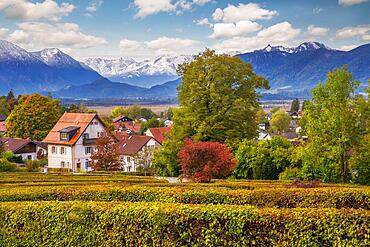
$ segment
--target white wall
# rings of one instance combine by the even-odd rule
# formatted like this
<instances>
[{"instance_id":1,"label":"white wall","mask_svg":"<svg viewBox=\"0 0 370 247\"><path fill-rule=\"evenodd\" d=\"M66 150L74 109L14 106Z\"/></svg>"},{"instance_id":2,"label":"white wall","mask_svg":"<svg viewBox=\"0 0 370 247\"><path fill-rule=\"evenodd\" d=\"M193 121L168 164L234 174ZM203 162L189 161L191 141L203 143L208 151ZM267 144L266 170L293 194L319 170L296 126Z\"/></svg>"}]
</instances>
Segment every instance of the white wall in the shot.
<instances>
[{"instance_id":1,"label":"white wall","mask_svg":"<svg viewBox=\"0 0 370 247\"><path fill-rule=\"evenodd\" d=\"M31 160L37 160L37 154L35 153L24 153L20 154L15 154L15 156L21 156L24 161L27 160L29 155L31 156Z\"/></svg>"},{"instance_id":2,"label":"white wall","mask_svg":"<svg viewBox=\"0 0 370 247\"><path fill-rule=\"evenodd\" d=\"M48 167L53 168L62 168L61 166L61 162L64 161L66 167L63 168L72 168L72 147L70 146L61 145L49 144L48 147ZM65 149L65 154L61 154L61 147L64 147ZM56 147L56 153L52 153L52 147Z\"/></svg>"}]
</instances>

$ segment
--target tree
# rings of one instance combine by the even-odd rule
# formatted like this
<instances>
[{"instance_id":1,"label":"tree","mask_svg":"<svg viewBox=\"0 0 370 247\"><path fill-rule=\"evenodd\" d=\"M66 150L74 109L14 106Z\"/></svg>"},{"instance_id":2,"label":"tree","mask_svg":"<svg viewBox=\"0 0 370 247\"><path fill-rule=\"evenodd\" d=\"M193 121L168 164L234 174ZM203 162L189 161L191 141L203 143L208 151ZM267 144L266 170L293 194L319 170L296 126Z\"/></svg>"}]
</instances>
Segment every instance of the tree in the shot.
<instances>
[{"instance_id":1,"label":"tree","mask_svg":"<svg viewBox=\"0 0 370 247\"><path fill-rule=\"evenodd\" d=\"M361 135L359 124L359 113L356 109L356 102L354 93L359 84L358 81L353 80L352 76L347 67L343 67L329 72L325 83L320 83L312 91L312 101L308 103L304 115L306 122L305 128L310 140L305 151L303 169L310 179L320 179L326 182L336 182L340 180L347 183L349 176L349 168L348 163L351 151L359 140Z\"/></svg>"},{"instance_id":2,"label":"tree","mask_svg":"<svg viewBox=\"0 0 370 247\"><path fill-rule=\"evenodd\" d=\"M192 121L192 125L194 134L189 137L197 141L215 141L219 142L232 141L236 139L251 138L257 136L257 118L256 114L259 109L258 96L255 88L269 88L268 83L266 79L254 73L251 65L243 62L240 58L227 55L218 55L213 51L207 50L196 58L193 62L180 65L178 71L182 78L182 83L179 88L179 104L187 116L188 120Z\"/></svg>"},{"instance_id":3,"label":"tree","mask_svg":"<svg viewBox=\"0 0 370 247\"><path fill-rule=\"evenodd\" d=\"M145 122L142 122L141 125L140 134L142 135L146 132L148 128L162 127L166 126L164 125L164 121L154 117Z\"/></svg>"},{"instance_id":4,"label":"tree","mask_svg":"<svg viewBox=\"0 0 370 247\"><path fill-rule=\"evenodd\" d=\"M8 105L9 112L11 112L18 103L18 100L16 99L12 90L11 89L8 93L7 98L6 96L6 100Z\"/></svg>"},{"instance_id":5,"label":"tree","mask_svg":"<svg viewBox=\"0 0 370 247\"><path fill-rule=\"evenodd\" d=\"M0 97L0 115L4 115L2 114L8 115L9 113L9 106L7 102L5 97Z\"/></svg>"},{"instance_id":6,"label":"tree","mask_svg":"<svg viewBox=\"0 0 370 247\"><path fill-rule=\"evenodd\" d=\"M133 157L136 163L138 166L139 170L142 169L144 173L145 177L151 166L154 152L155 149L151 147L145 147Z\"/></svg>"},{"instance_id":7,"label":"tree","mask_svg":"<svg viewBox=\"0 0 370 247\"><path fill-rule=\"evenodd\" d=\"M86 105L82 104L77 104L79 105L73 104L66 106L63 110L64 112L75 113L97 113L97 111L89 109L88 108Z\"/></svg>"},{"instance_id":8,"label":"tree","mask_svg":"<svg viewBox=\"0 0 370 247\"><path fill-rule=\"evenodd\" d=\"M298 99L297 98L293 100L291 104L290 112L298 112L300 108L300 103Z\"/></svg>"},{"instance_id":9,"label":"tree","mask_svg":"<svg viewBox=\"0 0 370 247\"><path fill-rule=\"evenodd\" d=\"M273 132L284 132L288 130L290 126L291 117L284 111L283 110L279 110L273 114L270 121L270 127Z\"/></svg>"},{"instance_id":10,"label":"tree","mask_svg":"<svg viewBox=\"0 0 370 247\"><path fill-rule=\"evenodd\" d=\"M255 141L246 140L240 144L238 149L235 154L238 164L237 168L235 170L234 175L239 178L273 180L278 178L280 173L284 171L285 168L290 167L295 165L291 161L291 157L293 150L292 144L284 138L276 136L269 140L257 142Z\"/></svg>"},{"instance_id":11,"label":"tree","mask_svg":"<svg viewBox=\"0 0 370 247\"><path fill-rule=\"evenodd\" d=\"M126 116L132 119L138 119L142 118L149 119L157 116L151 109L147 108L142 108L141 106L137 105L131 105L133 106L125 107L116 107L112 110L111 114L111 118L113 118L123 115L121 116Z\"/></svg>"},{"instance_id":12,"label":"tree","mask_svg":"<svg viewBox=\"0 0 370 247\"><path fill-rule=\"evenodd\" d=\"M302 104L302 111L304 111L309 103L311 101L307 100L304 100Z\"/></svg>"},{"instance_id":13,"label":"tree","mask_svg":"<svg viewBox=\"0 0 370 247\"><path fill-rule=\"evenodd\" d=\"M20 97L19 102L15 107L7 119L7 131L6 135L10 137L22 138L24 139L41 140L46 137L46 136L53 127L60 117L60 102L38 94L33 94L31 95L27 95Z\"/></svg>"},{"instance_id":14,"label":"tree","mask_svg":"<svg viewBox=\"0 0 370 247\"><path fill-rule=\"evenodd\" d=\"M227 146L223 144L216 142L201 142L195 143L190 140L187 140L184 146L178 154L178 158L181 166L182 174L186 177L193 178L197 182L210 182L212 178L224 178L228 176L232 173L236 166L236 161Z\"/></svg>"},{"instance_id":15,"label":"tree","mask_svg":"<svg viewBox=\"0 0 370 247\"><path fill-rule=\"evenodd\" d=\"M118 150L119 147L118 144L113 137L108 134L97 139L95 151L91 156L92 161L93 160L92 168L95 170L116 171L121 169L122 163L121 165L120 156Z\"/></svg>"}]
</instances>

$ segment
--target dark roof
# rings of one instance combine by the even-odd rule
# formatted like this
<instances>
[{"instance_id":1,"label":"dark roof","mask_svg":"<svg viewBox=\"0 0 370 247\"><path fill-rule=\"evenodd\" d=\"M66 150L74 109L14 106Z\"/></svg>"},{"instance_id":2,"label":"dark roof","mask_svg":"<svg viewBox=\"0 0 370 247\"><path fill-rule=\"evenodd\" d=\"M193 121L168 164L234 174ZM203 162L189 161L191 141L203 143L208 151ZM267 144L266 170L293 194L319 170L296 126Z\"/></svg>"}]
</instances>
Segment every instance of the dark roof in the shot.
<instances>
[{"instance_id":1,"label":"dark roof","mask_svg":"<svg viewBox=\"0 0 370 247\"><path fill-rule=\"evenodd\" d=\"M0 117L0 122L4 122L7 118L7 115L5 114L1 114Z\"/></svg>"},{"instance_id":2,"label":"dark roof","mask_svg":"<svg viewBox=\"0 0 370 247\"><path fill-rule=\"evenodd\" d=\"M132 121L134 120L126 116L121 116L123 115L119 116L113 119L114 124L116 122L127 122Z\"/></svg>"},{"instance_id":3,"label":"dark roof","mask_svg":"<svg viewBox=\"0 0 370 247\"><path fill-rule=\"evenodd\" d=\"M41 141L34 141L35 144L40 147L46 150L47 148L47 143L45 143Z\"/></svg>"},{"instance_id":4,"label":"dark roof","mask_svg":"<svg viewBox=\"0 0 370 247\"><path fill-rule=\"evenodd\" d=\"M27 139L9 138L0 138L0 142L4 143L4 146L6 150L10 150L15 153L16 152L22 148L30 143L36 144L31 140Z\"/></svg>"},{"instance_id":5,"label":"dark roof","mask_svg":"<svg viewBox=\"0 0 370 247\"><path fill-rule=\"evenodd\" d=\"M132 136L131 136L127 139L122 140L119 144L119 154L124 155L133 155L135 154L143 148L153 137L148 136L144 136L134 135Z\"/></svg>"},{"instance_id":6,"label":"dark roof","mask_svg":"<svg viewBox=\"0 0 370 247\"><path fill-rule=\"evenodd\" d=\"M69 133L75 131L76 131L81 128L78 126L69 126L65 128L58 131L58 132L65 133Z\"/></svg>"}]
</instances>

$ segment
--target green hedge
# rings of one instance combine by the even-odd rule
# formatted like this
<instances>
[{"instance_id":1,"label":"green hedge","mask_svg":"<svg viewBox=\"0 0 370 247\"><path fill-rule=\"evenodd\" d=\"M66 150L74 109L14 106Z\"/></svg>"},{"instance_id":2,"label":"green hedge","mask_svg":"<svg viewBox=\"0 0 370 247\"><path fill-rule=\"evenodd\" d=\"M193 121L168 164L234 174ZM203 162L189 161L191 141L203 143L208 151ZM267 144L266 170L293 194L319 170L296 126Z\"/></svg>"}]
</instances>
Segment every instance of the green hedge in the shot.
<instances>
[{"instance_id":1,"label":"green hedge","mask_svg":"<svg viewBox=\"0 0 370 247\"><path fill-rule=\"evenodd\" d=\"M281 189L234 190L227 188L179 187L147 187L138 185L136 186L84 186L80 187L72 186L61 186L29 187L25 188L21 187L9 188L0 189L0 201L51 201L55 200L62 201L76 200L91 201L120 201L137 202L141 201L146 202L165 202L195 204L220 204L243 205L249 204L260 207L299 208L357 208L370 209L370 190L361 188L313 188L307 189L301 188Z\"/></svg>"},{"instance_id":2,"label":"green hedge","mask_svg":"<svg viewBox=\"0 0 370 247\"><path fill-rule=\"evenodd\" d=\"M370 211L365 210L341 209L257 209L250 206L202 205L169 204L165 203L123 203L77 202L42 202L0 203L0 246L370 246Z\"/></svg>"}]
</instances>

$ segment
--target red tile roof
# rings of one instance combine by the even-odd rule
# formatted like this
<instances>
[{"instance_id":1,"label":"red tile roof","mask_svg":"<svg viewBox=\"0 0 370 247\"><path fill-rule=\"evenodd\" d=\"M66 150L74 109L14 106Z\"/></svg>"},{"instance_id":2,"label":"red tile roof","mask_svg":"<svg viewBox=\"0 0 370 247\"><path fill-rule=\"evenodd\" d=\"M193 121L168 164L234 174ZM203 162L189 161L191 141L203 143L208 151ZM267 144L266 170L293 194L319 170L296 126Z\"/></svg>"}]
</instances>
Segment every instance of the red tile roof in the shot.
<instances>
[{"instance_id":1,"label":"red tile roof","mask_svg":"<svg viewBox=\"0 0 370 247\"><path fill-rule=\"evenodd\" d=\"M16 152L23 147L29 144L30 143L34 143L33 141L28 139L10 138L0 138L0 142L4 143L5 150L10 150L15 153Z\"/></svg>"},{"instance_id":2,"label":"red tile roof","mask_svg":"<svg viewBox=\"0 0 370 247\"><path fill-rule=\"evenodd\" d=\"M168 127L160 127L156 128L150 128L148 129L154 138L161 144L162 144L166 136L170 130L172 128Z\"/></svg>"},{"instance_id":3,"label":"red tile roof","mask_svg":"<svg viewBox=\"0 0 370 247\"><path fill-rule=\"evenodd\" d=\"M100 118L94 113L64 113L63 115L56 124L43 141L43 142L56 144L73 145L75 144L82 134L86 129L94 118ZM66 128L71 126L80 127L77 131L75 135L68 141L61 141L60 138L60 133L59 131Z\"/></svg>"},{"instance_id":4,"label":"red tile roof","mask_svg":"<svg viewBox=\"0 0 370 247\"><path fill-rule=\"evenodd\" d=\"M153 137L148 136L144 136L135 135L131 136L127 139L120 141L119 146L119 154L124 155L133 155L135 154L143 148L152 138Z\"/></svg>"}]
</instances>

